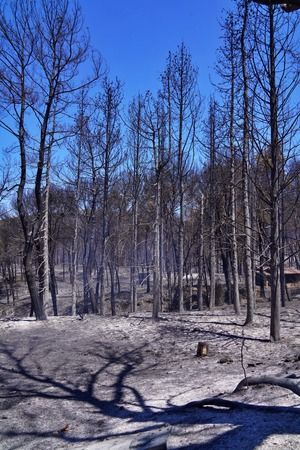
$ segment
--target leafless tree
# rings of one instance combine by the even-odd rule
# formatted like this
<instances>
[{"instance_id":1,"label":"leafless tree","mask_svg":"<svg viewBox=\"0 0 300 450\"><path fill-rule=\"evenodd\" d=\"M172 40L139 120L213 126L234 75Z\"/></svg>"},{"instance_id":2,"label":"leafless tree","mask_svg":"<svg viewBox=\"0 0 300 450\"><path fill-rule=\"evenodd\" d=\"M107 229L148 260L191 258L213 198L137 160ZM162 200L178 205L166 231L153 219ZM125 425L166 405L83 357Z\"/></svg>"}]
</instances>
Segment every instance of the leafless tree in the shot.
<instances>
[{"instance_id":1,"label":"leafless tree","mask_svg":"<svg viewBox=\"0 0 300 450\"><path fill-rule=\"evenodd\" d=\"M252 235L249 193L249 168L250 124L249 84L249 74L248 70L249 50L247 46L249 11L248 1L246 0L241 5L241 22L242 22L240 42L241 56L242 76L243 108L242 116L243 126L242 149L243 171L243 201L244 223L244 233L245 239L244 243L245 249L245 280L247 299L247 311L246 324L250 324L253 323L254 317L254 308L255 304L254 299L254 292L252 272L252 259L251 255Z\"/></svg>"},{"instance_id":2,"label":"leafless tree","mask_svg":"<svg viewBox=\"0 0 300 450\"><path fill-rule=\"evenodd\" d=\"M165 143L166 135L166 117L162 102L160 98L156 99L148 92L145 101L145 106L144 131L152 152L153 172L154 189L155 195L154 229L153 271L153 319L157 320L162 306L162 259L161 254L162 250L162 246L161 242L162 238L161 230L162 224L162 179L165 166L168 160L168 154Z\"/></svg>"},{"instance_id":3,"label":"leafless tree","mask_svg":"<svg viewBox=\"0 0 300 450\"><path fill-rule=\"evenodd\" d=\"M145 137L143 132L144 110L145 106L143 97L140 95L131 102L129 109L129 127L128 146L129 168L130 180L129 178L132 203L132 253L130 273L130 278L131 308L132 312L136 312L137 298L137 282L138 260L138 234L139 212L139 206L141 198L141 192L143 188L143 172L145 169Z\"/></svg>"},{"instance_id":4,"label":"leafless tree","mask_svg":"<svg viewBox=\"0 0 300 450\"><path fill-rule=\"evenodd\" d=\"M104 311L105 287L104 282L104 275L106 251L107 240L109 236L108 211L109 207L108 203L111 186L118 167L122 160L122 155L120 145L121 139L120 120L119 111L122 99L121 84L119 80L111 81L105 76L100 95L97 103L99 115L96 122L98 151L102 160L101 187L101 216L100 249L99 274L98 283L99 281L99 313L102 315ZM112 315L116 315L116 308L115 303L112 298L111 305Z\"/></svg>"},{"instance_id":5,"label":"leafless tree","mask_svg":"<svg viewBox=\"0 0 300 450\"><path fill-rule=\"evenodd\" d=\"M31 1L27 0L21 2L14 0L9 6L4 3L1 4L0 18L0 32L2 47L0 58L1 115L0 125L2 129L11 134L18 144L20 161L20 177L17 196L17 206L24 236L24 264L27 283L36 319L43 320L47 318L47 310L46 300L48 289L47 276L47 201L52 149L63 136L64 132L61 121L58 126L58 119L63 117L74 93L78 89L77 74L81 64L87 57L89 44L88 39L82 31L82 19L79 7L66 0L59 2L52 0ZM35 196L35 214L29 216L26 210L24 199L31 180L33 180ZM38 287L35 279L34 267L35 251L39 260L38 277ZM29 168L29 156L34 162L34 168Z\"/></svg>"},{"instance_id":6,"label":"leafless tree","mask_svg":"<svg viewBox=\"0 0 300 450\"><path fill-rule=\"evenodd\" d=\"M195 135L197 123L199 118L200 98L197 89L197 71L193 65L191 56L183 43L178 48L176 52L169 54L167 65L162 77L163 87L163 95L165 100L168 119L168 134L167 136L169 149L173 158L175 170L175 179L178 202L178 283L179 309L181 313L184 309L183 300L183 286L184 244L184 209L185 205L184 198L184 184L190 170L195 148Z\"/></svg>"},{"instance_id":7,"label":"leafless tree","mask_svg":"<svg viewBox=\"0 0 300 450\"><path fill-rule=\"evenodd\" d=\"M233 12L231 12L226 15L223 25L223 43L219 50L218 62L216 69L221 81L217 87L222 94L223 98L224 109L225 135L228 136L228 142L230 165L230 235L231 259L233 286L233 301L236 314L240 313L239 285L238 262L237 222L237 215L236 211L237 205L237 191L238 187L237 166L237 129L236 122L238 98L238 66L239 30L236 24L238 22Z\"/></svg>"},{"instance_id":8,"label":"leafless tree","mask_svg":"<svg viewBox=\"0 0 300 450\"><path fill-rule=\"evenodd\" d=\"M254 98L255 132L254 136L256 149L265 169L266 190L259 189L259 194L265 203L269 214L270 232L268 236L268 245L270 249L271 316L270 333L272 340L276 341L280 340L280 308L284 295L284 232L283 197L284 192L291 180L288 174L288 163L295 158L296 147L294 141L294 135L299 119L299 113L291 103L291 97L299 83L299 72L297 64L299 60L298 50L295 44L295 33L300 20L295 16L286 15L276 6L270 4L268 8L258 7L253 30L254 47L252 68L257 80L257 85Z\"/></svg>"}]
</instances>

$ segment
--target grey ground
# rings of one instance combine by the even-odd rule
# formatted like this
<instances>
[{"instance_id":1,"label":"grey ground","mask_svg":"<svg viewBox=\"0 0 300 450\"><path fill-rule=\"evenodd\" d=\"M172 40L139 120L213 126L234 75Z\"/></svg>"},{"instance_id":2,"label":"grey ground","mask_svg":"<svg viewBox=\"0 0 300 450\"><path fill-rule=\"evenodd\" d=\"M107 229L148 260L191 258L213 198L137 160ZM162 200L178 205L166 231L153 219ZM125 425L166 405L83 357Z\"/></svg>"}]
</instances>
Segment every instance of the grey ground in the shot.
<instances>
[{"instance_id":1,"label":"grey ground","mask_svg":"<svg viewBox=\"0 0 300 450\"><path fill-rule=\"evenodd\" d=\"M144 437L159 436L166 432L168 449L300 449L300 398L287 390L274 386L257 386L236 394L231 393L244 376L242 361L248 375L300 376L300 301L292 301L282 313L282 342L275 344L269 343L269 305L259 305L255 326L242 328L243 317L237 319L227 307L211 313L164 314L159 323L153 323L148 314L117 318L90 316L81 319L68 317L52 318L47 322L37 322L31 319L0 321L0 450L15 449L128 449ZM195 400L199 400L221 394L225 398L251 404L286 406L285 410L256 411L210 407L181 410L173 407ZM195 358L198 341L206 341L209 345L209 357ZM243 359L241 352L243 342Z\"/></svg>"}]
</instances>

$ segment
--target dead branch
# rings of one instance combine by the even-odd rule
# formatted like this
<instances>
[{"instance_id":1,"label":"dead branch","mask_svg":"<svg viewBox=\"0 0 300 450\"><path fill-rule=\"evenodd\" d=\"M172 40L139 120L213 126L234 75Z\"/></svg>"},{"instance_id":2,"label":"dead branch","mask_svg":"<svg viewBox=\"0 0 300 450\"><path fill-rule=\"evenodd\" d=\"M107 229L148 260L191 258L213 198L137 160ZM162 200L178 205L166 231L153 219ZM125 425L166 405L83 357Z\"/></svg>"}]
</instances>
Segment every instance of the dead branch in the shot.
<instances>
[{"instance_id":1,"label":"dead branch","mask_svg":"<svg viewBox=\"0 0 300 450\"><path fill-rule=\"evenodd\" d=\"M243 409L261 411L274 412L285 412L293 410L294 412L294 407L278 406L262 405L250 404L242 402L229 400L218 397L211 397L213 398L208 398L198 401L193 401L181 406L177 407L177 409L183 410L195 408L213 407L226 408L231 410L236 409Z\"/></svg>"},{"instance_id":2,"label":"dead branch","mask_svg":"<svg viewBox=\"0 0 300 450\"><path fill-rule=\"evenodd\" d=\"M233 392L237 392L241 390L245 387L252 385L266 384L271 385L282 387L291 391L300 397L300 387L299 383L292 379L288 378L284 378L268 376L260 376L258 377L248 377L242 380L237 386Z\"/></svg>"},{"instance_id":3,"label":"dead branch","mask_svg":"<svg viewBox=\"0 0 300 450\"><path fill-rule=\"evenodd\" d=\"M265 405L261 405L249 404L238 401L229 400L218 397L213 397L197 401L193 401L179 407L181 409L202 408L212 406L223 408L236 409L245 409L264 410L278 412L286 411L288 407L281 407ZM267 384L282 387L291 391L300 397L300 387L299 382L294 379L296 378L287 378L267 376L262 376L260 377L248 377L243 379L237 386L233 392L234 394L251 385Z\"/></svg>"}]
</instances>

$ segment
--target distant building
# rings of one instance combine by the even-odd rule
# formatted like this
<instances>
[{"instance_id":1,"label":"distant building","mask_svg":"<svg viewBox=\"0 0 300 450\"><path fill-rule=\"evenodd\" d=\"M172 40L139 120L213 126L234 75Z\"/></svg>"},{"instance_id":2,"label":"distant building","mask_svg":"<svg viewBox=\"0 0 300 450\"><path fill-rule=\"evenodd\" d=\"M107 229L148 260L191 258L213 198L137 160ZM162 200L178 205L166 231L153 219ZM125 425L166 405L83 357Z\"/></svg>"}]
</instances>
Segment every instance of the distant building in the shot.
<instances>
[{"instance_id":1,"label":"distant building","mask_svg":"<svg viewBox=\"0 0 300 450\"><path fill-rule=\"evenodd\" d=\"M300 281L300 270L297 269L293 267L285 267L284 270L285 279L286 283L290 283L292 284L299 283ZM262 286L264 282L266 285L269 281L270 277L270 270L268 267L264 269L264 273L263 277L264 279L263 281L261 272L256 271L256 285L258 286Z\"/></svg>"}]
</instances>

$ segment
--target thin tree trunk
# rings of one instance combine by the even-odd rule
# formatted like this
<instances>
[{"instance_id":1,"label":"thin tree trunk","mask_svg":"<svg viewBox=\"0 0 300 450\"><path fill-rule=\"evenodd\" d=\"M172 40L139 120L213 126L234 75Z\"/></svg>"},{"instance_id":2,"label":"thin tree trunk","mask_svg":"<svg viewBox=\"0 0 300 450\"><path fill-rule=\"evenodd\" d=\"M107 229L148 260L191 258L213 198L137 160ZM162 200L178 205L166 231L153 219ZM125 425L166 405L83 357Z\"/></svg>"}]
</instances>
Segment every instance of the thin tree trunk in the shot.
<instances>
[{"instance_id":1,"label":"thin tree trunk","mask_svg":"<svg viewBox=\"0 0 300 450\"><path fill-rule=\"evenodd\" d=\"M202 193L201 192L200 199L200 206L199 229L199 233L198 256L198 271L197 294L197 302L199 311L203 311L203 263L204 245L203 228L204 206L204 197Z\"/></svg>"},{"instance_id":2,"label":"thin tree trunk","mask_svg":"<svg viewBox=\"0 0 300 450\"><path fill-rule=\"evenodd\" d=\"M279 259L280 234L279 225L279 167L280 157L278 133L278 119L277 96L276 79L275 56L274 16L274 8L271 4L269 7L269 33L270 37L269 46L270 76L270 102L271 154L272 163L271 172L271 231L270 254L271 303L271 317L270 330L271 340L276 341L280 341L280 309L281 303L280 295L281 291L280 286Z\"/></svg>"},{"instance_id":3,"label":"thin tree trunk","mask_svg":"<svg viewBox=\"0 0 300 450\"><path fill-rule=\"evenodd\" d=\"M216 224L215 191L214 193L216 180L215 179L215 159L216 155L215 142L215 104L212 102L210 110L209 124L210 128L210 206L209 204L210 210L210 286L209 307L212 311L215 307L216 300L215 295L216 273Z\"/></svg>"},{"instance_id":4,"label":"thin tree trunk","mask_svg":"<svg viewBox=\"0 0 300 450\"><path fill-rule=\"evenodd\" d=\"M78 273L78 268L77 270L78 262L78 214L76 210L75 215L75 223L73 239L72 244L72 257L71 255L72 263L72 267L71 290L72 301L71 306L71 313L74 317L77 313L77 287L78 279L77 281Z\"/></svg>"},{"instance_id":5,"label":"thin tree trunk","mask_svg":"<svg viewBox=\"0 0 300 450\"><path fill-rule=\"evenodd\" d=\"M179 306L179 312L182 313L184 312L184 302L183 281L183 277L184 273L183 269L184 259L184 207L184 201L182 189L182 185L180 191L180 207L179 230L179 250L178 273L178 284ZM180 184L183 183L181 179Z\"/></svg>"},{"instance_id":6,"label":"thin tree trunk","mask_svg":"<svg viewBox=\"0 0 300 450\"><path fill-rule=\"evenodd\" d=\"M82 265L83 286L83 313L88 315L89 311L88 295L87 290L87 234L86 229L83 235L83 243L82 241L83 246Z\"/></svg>"},{"instance_id":7,"label":"thin tree trunk","mask_svg":"<svg viewBox=\"0 0 300 450\"><path fill-rule=\"evenodd\" d=\"M115 277L114 279L115 273L115 268L112 262L107 265L109 266L110 276L110 296L111 308L112 316L115 316L116 314L116 307L115 288Z\"/></svg>"},{"instance_id":8,"label":"thin tree trunk","mask_svg":"<svg viewBox=\"0 0 300 450\"><path fill-rule=\"evenodd\" d=\"M132 225L133 229L133 247L132 251L131 270L130 288L131 292L131 310L133 313L136 312L137 304L137 278L138 256L138 201L135 199L133 207L133 221Z\"/></svg>"},{"instance_id":9,"label":"thin tree trunk","mask_svg":"<svg viewBox=\"0 0 300 450\"><path fill-rule=\"evenodd\" d=\"M6 301L8 306L10 303L10 298L8 284L7 282L6 269L3 263L2 266L2 275L5 289L6 295Z\"/></svg>"},{"instance_id":10,"label":"thin tree trunk","mask_svg":"<svg viewBox=\"0 0 300 450\"><path fill-rule=\"evenodd\" d=\"M236 214L236 179L235 175L236 169L236 159L234 141L234 78L232 81L231 106L230 131L230 145L231 167L230 191L231 213L231 238L232 256L231 260L233 283L233 300L235 312L238 316L240 313L240 307L239 286L238 263L238 250L236 230L237 217Z\"/></svg>"},{"instance_id":11,"label":"thin tree trunk","mask_svg":"<svg viewBox=\"0 0 300 450\"><path fill-rule=\"evenodd\" d=\"M62 261L62 268L63 282L65 282L65 249L63 246Z\"/></svg>"},{"instance_id":12,"label":"thin tree trunk","mask_svg":"<svg viewBox=\"0 0 300 450\"><path fill-rule=\"evenodd\" d=\"M279 253L280 263L279 261L280 267L280 279L281 299L281 306L284 307L286 306L286 295L287 289L285 277L285 235L284 212L284 198L283 193L281 194L280 205L279 217L280 245ZM280 157L283 158L283 155Z\"/></svg>"},{"instance_id":13,"label":"thin tree trunk","mask_svg":"<svg viewBox=\"0 0 300 450\"><path fill-rule=\"evenodd\" d=\"M119 275L119 271L117 265L115 268L116 281L117 289L118 294L120 295L121 291L121 287Z\"/></svg>"},{"instance_id":14,"label":"thin tree trunk","mask_svg":"<svg viewBox=\"0 0 300 450\"><path fill-rule=\"evenodd\" d=\"M246 39L246 34L248 18L248 1L245 0L244 6L243 25L241 36L241 50L242 62L243 84L243 173L243 196L244 218L245 248L245 261L244 265L245 269L245 280L247 300L247 314L245 324L252 324L254 320L254 297L252 279L251 242L252 238L250 218L249 189L249 119L249 104L247 60Z\"/></svg>"},{"instance_id":15,"label":"thin tree trunk","mask_svg":"<svg viewBox=\"0 0 300 450\"><path fill-rule=\"evenodd\" d=\"M227 292L228 304L232 304L233 296L232 290L231 265L230 255L226 252L222 251L221 256L226 285L227 288Z\"/></svg>"},{"instance_id":16,"label":"thin tree trunk","mask_svg":"<svg viewBox=\"0 0 300 450\"><path fill-rule=\"evenodd\" d=\"M149 230L147 226L146 230L145 241L145 251L146 269L146 293L150 293L151 288L150 283L150 276L149 263L148 248Z\"/></svg>"},{"instance_id":17,"label":"thin tree trunk","mask_svg":"<svg viewBox=\"0 0 300 450\"><path fill-rule=\"evenodd\" d=\"M164 278L164 263L163 265L164 257L164 235L163 216L162 199L161 197L160 204L161 202L160 215L159 237L159 243L160 247L159 254L160 259L159 270L160 270L159 277L160 286L159 287L160 295L160 299L159 310L161 313L163 309L164 291L164 286L163 282ZM161 187L161 193L162 191L162 185Z\"/></svg>"},{"instance_id":18,"label":"thin tree trunk","mask_svg":"<svg viewBox=\"0 0 300 450\"><path fill-rule=\"evenodd\" d=\"M259 260L259 277L260 295L262 298L266 298L265 287L265 280L264 265L263 244L263 239L261 230L262 226L259 222L258 231L258 242Z\"/></svg>"},{"instance_id":19,"label":"thin tree trunk","mask_svg":"<svg viewBox=\"0 0 300 450\"><path fill-rule=\"evenodd\" d=\"M13 307L15 307L16 299L17 299L15 287L16 287L16 278L13 267L11 262L9 262L8 265L7 270L8 268L8 279L10 290L11 296L12 294L12 299Z\"/></svg>"},{"instance_id":20,"label":"thin tree trunk","mask_svg":"<svg viewBox=\"0 0 300 450\"><path fill-rule=\"evenodd\" d=\"M154 229L154 258L153 281L153 309L152 316L154 320L157 320L159 316L160 306L161 300L160 283L160 279L161 271L160 264L161 260L160 255L160 231L161 209L161 185L160 176L161 175L157 174L158 178L156 184L156 213Z\"/></svg>"},{"instance_id":21,"label":"thin tree trunk","mask_svg":"<svg viewBox=\"0 0 300 450\"><path fill-rule=\"evenodd\" d=\"M54 316L58 316L57 296L57 286L55 270L54 257L53 256L50 256L49 266L50 272L50 289L52 301L53 309Z\"/></svg>"},{"instance_id":22,"label":"thin tree trunk","mask_svg":"<svg viewBox=\"0 0 300 450\"><path fill-rule=\"evenodd\" d=\"M40 293L41 297L41 301L43 305L46 317L48 313L49 303L49 284L50 286L49 277L49 214L49 194L50 188L49 181L50 159L50 155L48 155L47 167L46 172L46 183L44 196L45 196L44 206L44 210L42 224L42 246L43 252L42 261L40 269L41 273ZM56 309L56 316L57 314L57 307Z\"/></svg>"}]
</instances>

